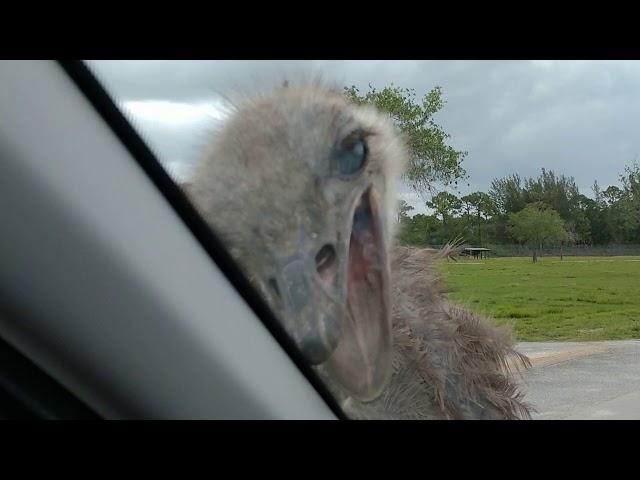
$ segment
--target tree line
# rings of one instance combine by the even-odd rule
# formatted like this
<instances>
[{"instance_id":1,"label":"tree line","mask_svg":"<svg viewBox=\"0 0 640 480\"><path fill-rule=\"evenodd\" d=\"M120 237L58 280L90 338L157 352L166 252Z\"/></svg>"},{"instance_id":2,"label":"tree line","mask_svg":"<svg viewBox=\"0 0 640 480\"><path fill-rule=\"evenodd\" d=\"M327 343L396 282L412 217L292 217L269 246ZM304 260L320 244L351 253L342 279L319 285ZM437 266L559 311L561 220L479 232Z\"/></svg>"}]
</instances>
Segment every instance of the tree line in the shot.
<instances>
[{"instance_id":1,"label":"tree line","mask_svg":"<svg viewBox=\"0 0 640 480\"><path fill-rule=\"evenodd\" d=\"M618 185L611 185L603 189L594 181L591 198L580 192L573 178L543 169L540 176L522 179L517 173L493 180L488 192L479 191L460 197L448 191L441 191L425 203L434 213L429 215L422 214L410 215L413 208L401 200L397 221L401 223L399 236L401 243L417 245L438 245L459 237L474 245L522 243L541 245L546 243L583 245L640 244L640 168L637 161L626 167Z\"/></svg>"}]
</instances>

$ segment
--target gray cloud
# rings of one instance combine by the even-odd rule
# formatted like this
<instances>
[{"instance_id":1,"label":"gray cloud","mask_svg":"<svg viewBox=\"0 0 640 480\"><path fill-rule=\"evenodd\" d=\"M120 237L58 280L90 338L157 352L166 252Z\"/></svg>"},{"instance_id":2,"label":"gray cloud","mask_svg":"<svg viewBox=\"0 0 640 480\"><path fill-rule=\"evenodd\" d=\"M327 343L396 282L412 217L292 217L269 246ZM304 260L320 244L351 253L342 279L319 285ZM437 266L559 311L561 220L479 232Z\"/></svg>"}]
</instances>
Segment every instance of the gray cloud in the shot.
<instances>
[{"instance_id":1,"label":"gray cloud","mask_svg":"<svg viewBox=\"0 0 640 480\"><path fill-rule=\"evenodd\" d=\"M195 104L215 101L219 96L264 85L277 85L285 78L311 72L342 85L355 85L364 90L369 83L381 88L392 82L399 86L413 88L420 97L436 85L442 86L447 103L436 119L451 136L451 145L469 152L465 165L470 175L469 186L463 186L460 191L487 190L492 179L514 173L529 176L537 175L543 167L574 177L583 193L588 194L595 179L603 186L616 183L624 167L640 153L640 62L633 61L201 61L98 61L90 63L119 101L145 101L158 100ZM140 128L165 161L193 163L206 136L207 118L183 123L152 122L148 119L138 119ZM402 194L423 212L422 201L403 188Z\"/></svg>"}]
</instances>

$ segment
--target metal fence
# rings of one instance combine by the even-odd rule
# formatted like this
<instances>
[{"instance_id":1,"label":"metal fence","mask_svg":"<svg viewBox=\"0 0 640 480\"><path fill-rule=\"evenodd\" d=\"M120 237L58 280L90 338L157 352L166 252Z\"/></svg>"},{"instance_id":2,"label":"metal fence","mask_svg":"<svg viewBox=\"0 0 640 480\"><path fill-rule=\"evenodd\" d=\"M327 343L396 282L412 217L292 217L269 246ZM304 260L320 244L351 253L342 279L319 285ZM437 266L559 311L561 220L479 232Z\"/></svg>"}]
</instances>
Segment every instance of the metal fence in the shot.
<instances>
[{"instance_id":1,"label":"metal fence","mask_svg":"<svg viewBox=\"0 0 640 480\"><path fill-rule=\"evenodd\" d=\"M559 247L561 246L546 246L537 251L540 256L560 256L561 252L563 256L640 256L640 244L613 244L609 245L574 245ZM493 245L489 244L482 246L491 250L488 254L489 257L526 257L532 255L531 248L523 245L515 244L501 244ZM430 245L431 248L442 248L444 245ZM469 245L464 246L473 247L477 247L480 245Z\"/></svg>"},{"instance_id":2,"label":"metal fence","mask_svg":"<svg viewBox=\"0 0 640 480\"><path fill-rule=\"evenodd\" d=\"M624 244L618 244L616 245L583 245L559 246L550 246L544 247L538 251L540 256L555 256L559 257L562 253L563 256L636 256L640 255L640 245ZM522 245L488 245L485 247L491 249L490 256L503 257L532 256L532 252L530 248Z\"/></svg>"}]
</instances>

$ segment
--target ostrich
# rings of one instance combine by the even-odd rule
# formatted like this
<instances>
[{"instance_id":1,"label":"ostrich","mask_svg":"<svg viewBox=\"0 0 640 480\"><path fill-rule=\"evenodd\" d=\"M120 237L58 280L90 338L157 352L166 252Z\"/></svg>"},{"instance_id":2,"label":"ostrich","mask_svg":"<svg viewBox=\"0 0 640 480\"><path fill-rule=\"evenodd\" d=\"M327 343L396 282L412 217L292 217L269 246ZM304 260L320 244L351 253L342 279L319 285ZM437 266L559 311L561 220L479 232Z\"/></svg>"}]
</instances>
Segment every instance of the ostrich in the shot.
<instances>
[{"instance_id":1,"label":"ostrich","mask_svg":"<svg viewBox=\"0 0 640 480\"><path fill-rule=\"evenodd\" d=\"M185 190L205 219L218 234L281 321L306 358L323 379L350 419L530 419L530 409L513 377L514 371L528 364L528 359L514 350L509 331L492 326L488 320L447 303L433 266L438 259L453 252L393 246L396 200L395 186L408 157L404 141L389 118L370 107L352 105L339 90L316 81L296 86L287 85L240 100L226 124L211 139Z\"/></svg>"}]
</instances>

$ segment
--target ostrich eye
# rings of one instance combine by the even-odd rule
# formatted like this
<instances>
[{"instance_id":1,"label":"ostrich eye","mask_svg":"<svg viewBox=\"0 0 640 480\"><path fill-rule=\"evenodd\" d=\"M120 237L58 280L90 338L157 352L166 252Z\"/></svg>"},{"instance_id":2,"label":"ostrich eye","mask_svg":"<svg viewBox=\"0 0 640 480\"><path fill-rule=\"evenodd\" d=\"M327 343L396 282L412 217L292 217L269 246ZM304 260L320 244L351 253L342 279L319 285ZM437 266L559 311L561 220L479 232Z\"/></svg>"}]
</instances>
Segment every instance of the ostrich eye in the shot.
<instances>
[{"instance_id":1,"label":"ostrich eye","mask_svg":"<svg viewBox=\"0 0 640 480\"><path fill-rule=\"evenodd\" d=\"M365 164L368 152L368 147L362 131L355 131L345 138L341 144L338 153L338 170L341 175L351 175L357 173Z\"/></svg>"}]
</instances>

